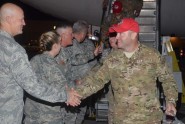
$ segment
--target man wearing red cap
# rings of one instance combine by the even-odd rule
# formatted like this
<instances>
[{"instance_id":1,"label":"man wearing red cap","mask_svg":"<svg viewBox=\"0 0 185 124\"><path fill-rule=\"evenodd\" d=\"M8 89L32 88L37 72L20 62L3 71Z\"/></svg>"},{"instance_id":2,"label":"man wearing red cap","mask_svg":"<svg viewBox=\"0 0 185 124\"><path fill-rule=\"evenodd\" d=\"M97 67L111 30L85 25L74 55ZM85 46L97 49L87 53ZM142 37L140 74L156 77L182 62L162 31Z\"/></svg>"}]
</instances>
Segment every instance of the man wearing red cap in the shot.
<instances>
[{"instance_id":1,"label":"man wearing red cap","mask_svg":"<svg viewBox=\"0 0 185 124\"><path fill-rule=\"evenodd\" d=\"M138 38L139 26L137 22L133 19L129 18L125 18L118 24L112 26L109 31L111 32L116 31L117 35L116 37L117 41L118 49L114 50L108 57L103 64L103 65L94 75L90 75L82 80L84 82L82 86L76 88L77 92L85 98L96 92L105 86L103 85L111 80L112 89L114 94L113 97L114 99L113 104L110 108L112 109L112 122L109 124L160 124L162 119L163 114L159 106L158 98L156 94L156 78L162 83L167 102L166 110L166 114L174 116L176 114L175 103L177 99L177 87L173 77L172 72L168 69L167 65L162 57L157 50L148 47L138 42Z\"/></svg>"}]
</instances>

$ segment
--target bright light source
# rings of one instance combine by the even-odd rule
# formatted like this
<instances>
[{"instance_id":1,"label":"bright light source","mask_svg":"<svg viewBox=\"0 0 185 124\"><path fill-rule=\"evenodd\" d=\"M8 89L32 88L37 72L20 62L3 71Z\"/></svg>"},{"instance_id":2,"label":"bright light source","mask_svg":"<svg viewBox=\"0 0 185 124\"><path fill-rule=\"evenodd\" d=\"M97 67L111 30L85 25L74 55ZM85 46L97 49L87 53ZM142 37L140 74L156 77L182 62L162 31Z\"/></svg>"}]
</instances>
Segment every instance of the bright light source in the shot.
<instances>
[{"instance_id":1,"label":"bright light source","mask_svg":"<svg viewBox=\"0 0 185 124\"><path fill-rule=\"evenodd\" d=\"M98 41L100 39L98 37L94 36L89 36L88 39Z\"/></svg>"},{"instance_id":2,"label":"bright light source","mask_svg":"<svg viewBox=\"0 0 185 124\"><path fill-rule=\"evenodd\" d=\"M56 28L56 26L53 26L54 31Z\"/></svg>"}]
</instances>

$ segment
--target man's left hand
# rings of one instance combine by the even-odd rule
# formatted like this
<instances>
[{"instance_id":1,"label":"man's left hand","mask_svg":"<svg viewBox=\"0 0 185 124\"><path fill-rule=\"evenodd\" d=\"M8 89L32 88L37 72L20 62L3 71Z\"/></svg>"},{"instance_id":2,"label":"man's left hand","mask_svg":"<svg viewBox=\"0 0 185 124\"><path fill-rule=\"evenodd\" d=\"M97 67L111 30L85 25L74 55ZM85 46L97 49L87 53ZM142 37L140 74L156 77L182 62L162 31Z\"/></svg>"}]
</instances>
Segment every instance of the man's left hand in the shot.
<instances>
[{"instance_id":1,"label":"man's left hand","mask_svg":"<svg viewBox=\"0 0 185 124\"><path fill-rule=\"evenodd\" d=\"M174 104L169 102L170 103L167 103L166 109L165 113L167 114L165 115L174 116L175 116L177 111Z\"/></svg>"}]
</instances>

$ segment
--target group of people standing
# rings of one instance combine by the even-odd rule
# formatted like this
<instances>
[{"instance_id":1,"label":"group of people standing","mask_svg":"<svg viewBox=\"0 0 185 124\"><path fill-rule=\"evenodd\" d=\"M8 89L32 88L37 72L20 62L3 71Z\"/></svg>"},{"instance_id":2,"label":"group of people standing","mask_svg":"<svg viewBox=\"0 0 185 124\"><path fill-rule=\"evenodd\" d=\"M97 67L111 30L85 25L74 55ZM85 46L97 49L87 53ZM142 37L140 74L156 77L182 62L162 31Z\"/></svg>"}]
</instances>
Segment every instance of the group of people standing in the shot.
<instances>
[{"instance_id":1,"label":"group of people standing","mask_svg":"<svg viewBox=\"0 0 185 124\"><path fill-rule=\"evenodd\" d=\"M88 24L84 21L79 21L75 22L73 26L69 23L63 23L58 25L55 31L50 31L42 34L39 41L43 51L45 51L41 54L37 55L30 60L30 62L38 78L42 80L47 80L47 83L52 86L60 89L65 88L66 85L69 89L74 88L79 85L79 80L85 76L91 69L96 63L95 55L98 55L99 48L95 48L91 40L86 39L88 28ZM85 114L87 105L83 101L79 107L71 107L64 104L60 104L56 103L52 104L35 98L29 95L26 100L24 108L25 113L25 117L24 124L31 124L42 123L47 122L51 124L81 124L84 119Z\"/></svg>"},{"instance_id":2,"label":"group of people standing","mask_svg":"<svg viewBox=\"0 0 185 124\"><path fill-rule=\"evenodd\" d=\"M156 95L156 79L162 82L167 103L166 114L174 116L176 114L175 103L177 99L177 87L172 74L159 52L142 44L138 41L139 25L133 18L123 18L120 23L110 26L108 33L116 33L116 36L109 36L110 43L112 47L108 56L102 62L103 64L97 66L96 56L103 51L102 46L94 47L94 43L86 38L88 31L88 26L87 22L81 20L76 22L72 25L68 23L63 23L57 26L56 31L49 31L41 35L39 40L43 53L35 56L29 62L25 50L15 41L13 37L22 33L23 26L25 26L24 15L23 10L17 5L11 3L7 3L1 6L0 11L0 84L0 119L2 124L21 124L24 110L25 117L23 121L24 124L81 124L84 118L86 109L86 104L85 99L103 88L106 83L110 82L111 92L109 96L109 124L160 124L162 119L162 112L160 109L158 99ZM23 89L29 94L27 97L24 106L23 95Z\"/></svg>"}]
</instances>

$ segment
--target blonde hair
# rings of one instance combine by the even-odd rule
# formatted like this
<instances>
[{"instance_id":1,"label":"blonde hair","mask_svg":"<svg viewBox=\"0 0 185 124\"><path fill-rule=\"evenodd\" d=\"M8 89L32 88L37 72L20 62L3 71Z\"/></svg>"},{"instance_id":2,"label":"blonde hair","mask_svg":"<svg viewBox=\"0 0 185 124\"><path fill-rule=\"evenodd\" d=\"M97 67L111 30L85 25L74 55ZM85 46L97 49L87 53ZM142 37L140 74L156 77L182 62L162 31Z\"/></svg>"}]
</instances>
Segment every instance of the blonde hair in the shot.
<instances>
[{"instance_id":1,"label":"blonde hair","mask_svg":"<svg viewBox=\"0 0 185 124\"><path fill-rule=\"evenodd\" d=\"M39 41L40 43L40 47L42 51L50 51L52 48L53 44L61 42L60 41L60 35L55 31L49 31L45 33L43 33L40 37Z\"/></svg>"}]
</instances>

